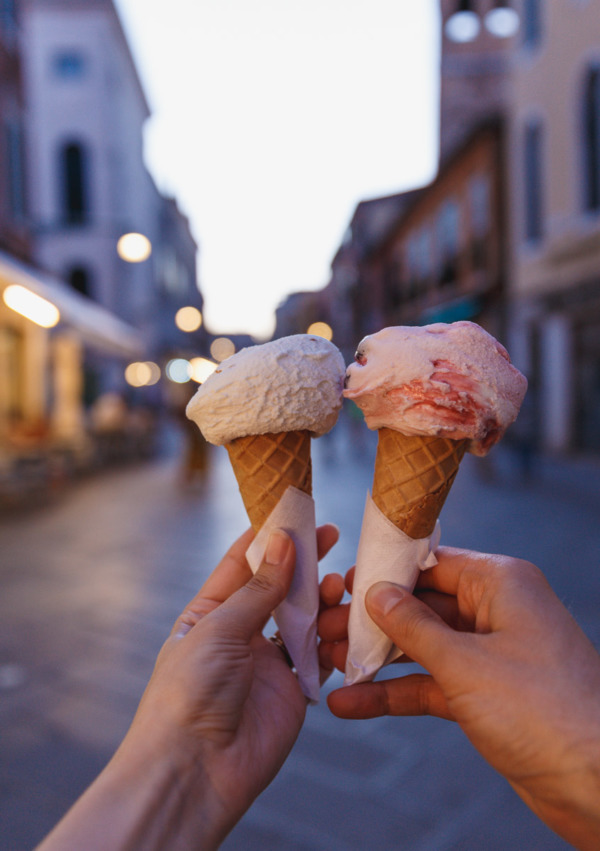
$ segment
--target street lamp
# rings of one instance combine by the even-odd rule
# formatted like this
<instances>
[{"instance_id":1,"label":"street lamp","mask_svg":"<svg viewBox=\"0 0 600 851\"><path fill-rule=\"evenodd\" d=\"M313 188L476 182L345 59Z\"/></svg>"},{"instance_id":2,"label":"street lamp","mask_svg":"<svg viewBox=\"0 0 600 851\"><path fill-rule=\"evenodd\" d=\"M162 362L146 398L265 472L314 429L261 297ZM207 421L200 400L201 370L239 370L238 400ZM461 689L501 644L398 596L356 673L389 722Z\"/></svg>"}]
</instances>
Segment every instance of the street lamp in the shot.
<instances>
[{"instance_id":1,"label":"street lamp","mask_svg":"<svg viewBox=\"0 0 600 851\"><path fill-rule=\"evenodd\" d=\"M508 0L497 0L495 7L488 11L484 20L484 24L487 30L493 35L499 38L510 38L516 34L520 26L519 16L516 10L510 7Z\"/></svg>"},{"instance_id":2,"label":"street lamp","mask_svg":"<svg viewBox=\"0 0 600 851\"><path fill-rule=\"evenodd\" d=\"M459 43L465 43L470 42L476 39L479 33L481 24L478 16L473 9L473 4L472 0L458 0L456 11L448 18L445 27L445 33L450 40Z\"/></svg>"},{"instance_id":3,"label":"street lamp","mask_svg":"<svg viewBox=\"0 0 600 851\"><path fill-rule=\"evenodd\" d=\"M316 321L309 326L306 333L312 335L321 337L331 342L333 335L332 328L326 323L321 321Z\"/></svg>"},{"instance_id":4,"label":"street lamp","mask_svg":"<svg viewBox=\"0 0 600 851\"><path fill-rule=\"evenodd\" d=\"M179 309L175 316L175 323L178 329L185 332L190 333L199 329L202 324L202 314L196 307L190 306L186 306Z\"/></svg>"},{"instance_id":5,"label":"street lamp","mask_svg":"<svg viewBox=\"0 0 600 851\"><path fill-rule=\"evenodd\" d=\"M145 261L150 257L152 250L152 246L150 241L145 235L135 232L131 232L122 235L117 242L117 251L119 255L124 261L132 263L139 263Z\"/></svg>"},{"instance_id":6,"label":"street lamp","mask_svg":"<svg viewBox=\"0 0 600 851\"><path fill-rule=\"evenodd\" d=\"M41 327L51 328L57 325L60 319L60 312L54 304L21 285L14 284L5 288L3 295L3 300L8 307Z\"/></svg>"}]
</instances>

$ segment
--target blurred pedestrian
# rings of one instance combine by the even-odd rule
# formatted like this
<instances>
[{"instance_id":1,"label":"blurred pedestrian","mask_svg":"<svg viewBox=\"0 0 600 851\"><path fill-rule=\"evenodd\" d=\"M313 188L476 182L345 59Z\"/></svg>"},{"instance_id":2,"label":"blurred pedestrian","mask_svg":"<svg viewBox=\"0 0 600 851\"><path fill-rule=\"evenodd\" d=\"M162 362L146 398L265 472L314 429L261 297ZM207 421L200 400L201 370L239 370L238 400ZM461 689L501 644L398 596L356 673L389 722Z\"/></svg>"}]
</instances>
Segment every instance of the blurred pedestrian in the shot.
<instances>
[{"instance_id":1,"label":"blurred pedestrian","mask_svg":"<svg viewBox=\"0 0 600 851\"><path fill-rule=\"evenodd\" d=\"M179 384L171 388L171 410L173 418L177 424L183 436L183 445L178 473L179 484L186 490L195 485L204 481L209 467L209 457L210 447L195 423L188 418L186 414L187 405L194 391L190 391L187 385Z\"/></svg>"}]
</instances>

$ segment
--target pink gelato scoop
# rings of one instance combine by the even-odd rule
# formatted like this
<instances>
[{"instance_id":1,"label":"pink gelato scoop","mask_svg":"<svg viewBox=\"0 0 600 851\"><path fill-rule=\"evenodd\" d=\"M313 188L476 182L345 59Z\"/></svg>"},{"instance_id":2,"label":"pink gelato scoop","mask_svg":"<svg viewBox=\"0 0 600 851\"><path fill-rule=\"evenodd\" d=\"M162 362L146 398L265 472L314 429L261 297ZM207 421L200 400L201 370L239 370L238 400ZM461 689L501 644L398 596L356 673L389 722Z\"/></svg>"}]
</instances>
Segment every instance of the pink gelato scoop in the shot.
<instances>
[{"instance_id":1,"label":"pink gelato scoop","mask_svg":"<svg viewBox=\"0 0 600 851\"><path fill-rule=\"evenodd\" d=\"M511 363L506 349L480 326L464 321L450 324L441 323L422 327L389 327L363 339L356 352L356 362L347 368L344 396L355 401L364 413L369 429L390 428L408 435L427 435L469 440L468 450L476 455L485 455L516 418L527 389L527 380Z\"/></svg>"}]
</instances>

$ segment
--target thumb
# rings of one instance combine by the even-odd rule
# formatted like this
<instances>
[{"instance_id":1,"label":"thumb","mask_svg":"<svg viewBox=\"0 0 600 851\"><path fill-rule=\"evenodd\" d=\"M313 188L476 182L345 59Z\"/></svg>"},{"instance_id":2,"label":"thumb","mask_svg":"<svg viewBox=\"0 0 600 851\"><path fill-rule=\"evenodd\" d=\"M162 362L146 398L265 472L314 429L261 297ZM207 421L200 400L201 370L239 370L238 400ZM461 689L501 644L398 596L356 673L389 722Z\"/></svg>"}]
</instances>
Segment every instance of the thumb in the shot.
<instances>
[{"instance_id":1,"label":"thumb","mask_svg":"<svg viewBox=\"0 0 600 851\"><path fill-rule=\"evenodd\" d=\"M256 632L261 630L272 612L286 596L290 586L295 565L295 546L290 536L282 530L277 529L270 533L263 561L254 576L231 596L215 611L222 623L226 624L229 632L233 631L245 640L249 640Z\"/></svg>"},{"instance_id":2,"label":"thumb","mask_svg":"<svg viewBox=\"0 0 600 851\"><path fill-rule=\"evenodd\" d=\"M456 633L443 622L435 612L403 587L390 582L379 582L370 587L365 597L365 604L369 615L381 630L403 651L412 659L435 675L435 667L444 665L447 654L452 654L456 637Z\"/></svg>"}]
</instances>

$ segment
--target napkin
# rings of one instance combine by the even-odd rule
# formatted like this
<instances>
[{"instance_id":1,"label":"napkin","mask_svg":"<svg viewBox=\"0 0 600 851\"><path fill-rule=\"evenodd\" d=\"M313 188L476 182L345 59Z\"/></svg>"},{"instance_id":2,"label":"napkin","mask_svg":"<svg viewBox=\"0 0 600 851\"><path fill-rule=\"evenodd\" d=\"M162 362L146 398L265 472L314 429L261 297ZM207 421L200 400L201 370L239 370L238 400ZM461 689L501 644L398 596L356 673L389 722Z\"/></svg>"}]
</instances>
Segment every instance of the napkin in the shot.
<instances>
[{"instance_id":1,"label":"napkin","mask_svg":"<svg viewBox=\"0 0 600 851\"><path fill-rule=\"evenodd\" d=\"M371 680L380 668L402 655L402 651L379 629L367 613L364 602L366 592L377 581L391 581L413 592L419 572L433 566L437 563L434 553L440 538L439 520L431 536L423 539L412 539L390 521L374 503L369 492L366 502L358 549L348 628L349 645L344 684L348 685Z\"/></svg>"},{"instance_id":2,"label":"napkin","mask_svg":"<svg viewBox=\"0 0 600 851\"><path fill-rule=\"evenodd\" d=\"M313 498L307 494L290 486L265 522L247 551L246 556L251 569L255 574L263 560L270 532L275 529L282 529L290 535L294 542L296 550L296 566L290 589L286 597L273 613L273 617L296 669L299 682L304 694L311 703L317 703L319 698L320 678L317 650L317 620L319 601L315 506Z\"/></svg>"}]
</instances>

